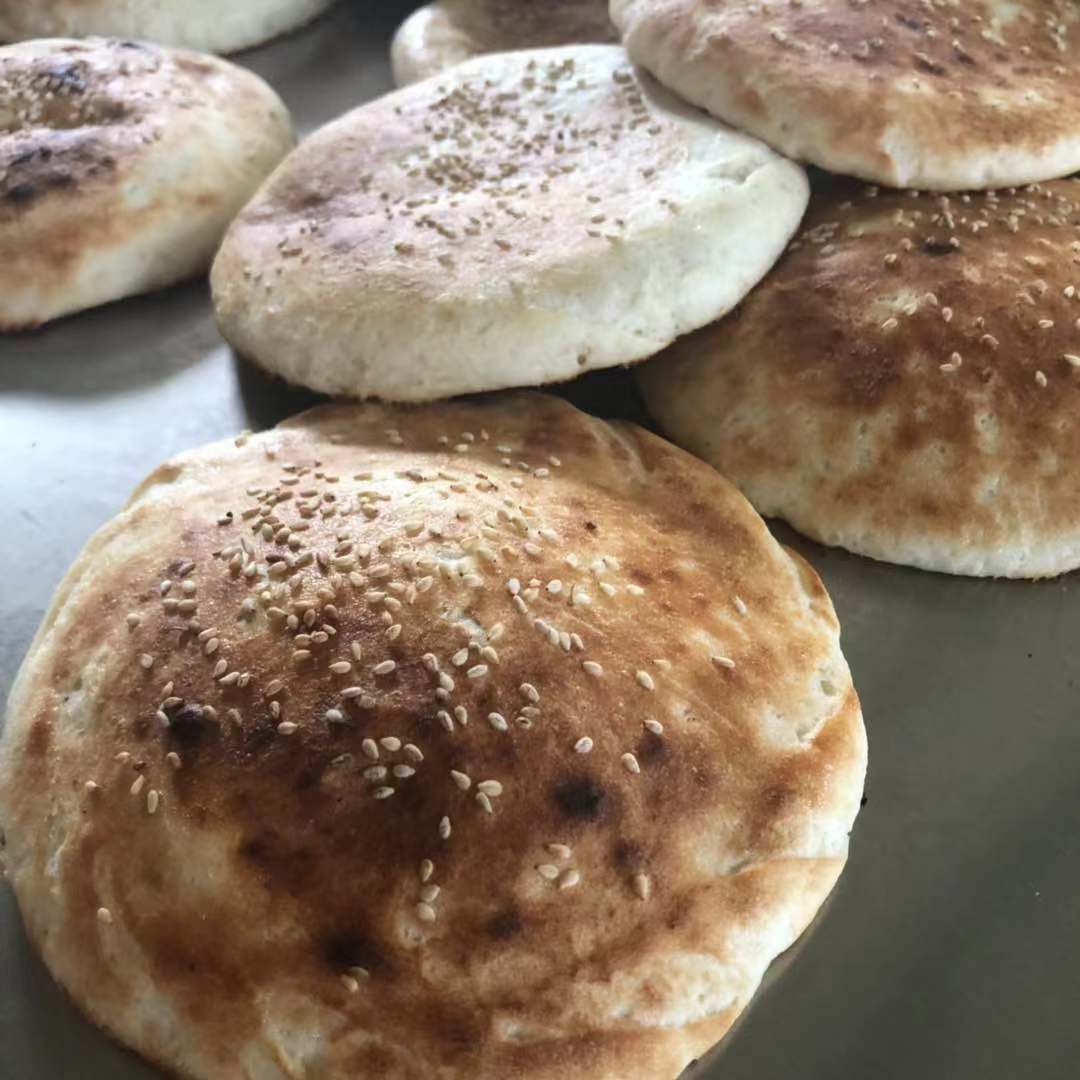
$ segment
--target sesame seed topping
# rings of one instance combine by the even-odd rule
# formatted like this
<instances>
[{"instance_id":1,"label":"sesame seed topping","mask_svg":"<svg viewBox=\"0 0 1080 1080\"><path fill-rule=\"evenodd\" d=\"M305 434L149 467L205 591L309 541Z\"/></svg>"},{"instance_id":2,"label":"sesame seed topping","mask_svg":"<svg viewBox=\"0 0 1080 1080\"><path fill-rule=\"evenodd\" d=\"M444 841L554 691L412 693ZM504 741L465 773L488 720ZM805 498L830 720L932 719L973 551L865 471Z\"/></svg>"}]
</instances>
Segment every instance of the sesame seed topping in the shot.
<instances>
[{"instance_id":1,"label":"sesame seed topping","mask_svg":"<svg viewBox=\"0 0 1080 1080\"><path fill-rule=\"evenodd\" d=\"M373 669L373 674L377 676L381 676L389 674L395 671L397 666L396 662L388 659L376 665Z\"/></svg>"},{"instance_id":2,"label":"sesame seed topping","mask_svg":"<svg viewBox=\"0 0 1080 1080\"><path fill-rule=\"evenodd\" d=\"M113 917L111 911L105 907L99 907L96 913L96 917L99 923L103 925L112 925L113 921Z\"/></svg>"},{"instance_id":3,"label":"sesame seed topping","mask_svg":"<svg viewBox=\"0 0 1080 1080\"><path fill-rule=\"evenodd\" d=\"M641 770L637 759L633 753L627 752L622 755L621 760L624 767L628 772L635 774L639 774Z\"/></svg>"},{"instance_id":4,"label":"sesame seed topping","mask_svg":"<svg viewBox=\"0 0 1080 1080\"><path fill-rule=\"evenodd\" d=\"M652 886L650 878L645 873L637 873L633 879L633 885L635 893L641 900L646 901L650 898L652 890Z\"/></svg>"},{"instance_id":5,"label":"sesame seed topping","mask_svg":"<svg viewBox=\"0 0 1080 1080\"><path fill-rule=\"evenodd\" d=\"M582 665L584 672L591 676L598 677L603 675L603 668L599 663L592 661L584 661Z\"/></svg>"},{"instance_id":6,"label":"sesame seed topping","mask_svg":"<svg viewBox=\"0 0 1080 1080\"><path fill-rule=\"evenodd\" d=\"M660 735L663 734L664 728L661 722L651 718L644 721L644 725L647 730L656 735Z\"/></svg>"},{"instance_id":7,"label":"sesame seed topping","mask_svg":"<svg viewBox=\"0 0 1080 1080\"><path fill-rule=\"evenodd\" d=\"M573 868L564 871L558 879L558 886L560 890L567 890L575 887L580 883L581 877L579 871Z\"/></svg>"},{"instance_id":8,"label":"sesame seed topping","mask_svg":"<svg viewBox=\"0 0 1080 1080\"><path fill-rule=\"evenodd\" d=\"M592 739L587 736L583 736L575 742L574 747L575 752L582 754L587 754L592 751L594 744Z\"/></svg>"},{"instance_id":9,"label":"sesame seed topping","mask_svg":"<svg viewBox=\"0 0 1080 1080\"><path fill-rule=\"evenodd\" d=\"M422 901L416 905L416 913L418 918L423 922L428 923L432 923L436 921L437 916L435 908L428 902Z\"/></svg>"},{"instance_id":10,"label":"sesame seed topping","mask_svg":"<svg viewBox=\"0 0 1080 1080\"><path fill-rule=\"evenodd\" d=\"M646 690L651 691L655 689L655 684L649 673L642 670L638 670L635 677L638 683Z\"/></svg>"},{"instance_id":11,"label":"sesame seed topping","mask_svg":"<svg viewBox=\"0 0 1080 1080\"><path fill-rule=\"evenodd\" d=\"M435 867L432 860L426 858L421 861L419 869L420 882L425 883L429 881L433 875Z\"/></svg>"},{"instance_id":12,"label":"sesame seed topping","mask_svg":"<svg viewBox=\"0 0 1080 1080\"><path fill-rule=\"evenodd\" d=\"M298 724L291 721L283 721L278 724L276 729L278 733L284 736L289 736L294 734L298 729Z\"/></svg>"},{"instance_id":13,"label":"sesame seed topping","mask_svg":"<svg viewBox=\"0 0 1080 1080\"><path fill-rule=\"evenodd\" d=\"M720 668L728 669L732 669L736 666L734 660L726 656L718 655L714 655L710 658L713 664Z\"/></svg>"},{"instance_id":14,"label":"sesame seed topping","mask_svg":"<svg viewBox=\"0 0 1080 1080\"><path fill-rule=\"evenodd\" d=\"M557 866L550 864L540 864L536 869L540 876L547 880L552 881L556 880L560 875L560 871Z\"/></svg>"},{"instance_id":15,"label":"sesame seed topping","mask_svg":"<svg viewBox=\"0 0 1080 1080\"><path fill-rule=\"evenodd\" d=\"M446 840L451 836L452 828L451 822L449 817L445 816L439 822L438 832L441 839Z\"/></svg>"},{"instance_id":16,"label":"sesame seed topping","mask_svg":"<svg viewBox=\"0 0 1080 1080\"><path fill-rule=\"evenodd\" d=\"M468 775L457 770L451 770L450 774L454 782L462 791L466 791L470 789L472 782Z\"/></svg>"},{"instance_id":17,"label":"sesame seed topping","mask_svg":"<svg viewBox=\"0 0 1080 1080\"><path fill-rule=\"evenodd\" d=\"M505 718L499 713L493 712L488 714L488 720L491 727L496 730L504 732L508 730L508 724Z\"/></svg>"},{"instance_id":18,"label":"sesame seed topping","mask_svg":"<svg viewBox=\"0 0 1080 1080\"><path fill-rule=\"evenodd\" d=\"M392 787L384 786L376 789L373 793L373 798L377 800L384 800L394 795L396 790Z\"/></svg>"}]
</instances>

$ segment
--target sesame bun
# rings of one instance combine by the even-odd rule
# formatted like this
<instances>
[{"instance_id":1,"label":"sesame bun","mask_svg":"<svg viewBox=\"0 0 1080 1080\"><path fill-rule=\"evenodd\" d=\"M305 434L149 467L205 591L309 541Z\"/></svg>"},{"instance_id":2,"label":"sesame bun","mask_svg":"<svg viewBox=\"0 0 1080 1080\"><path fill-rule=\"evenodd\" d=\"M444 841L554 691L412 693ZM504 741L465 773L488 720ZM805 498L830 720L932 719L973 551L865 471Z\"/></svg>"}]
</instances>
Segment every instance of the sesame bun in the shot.
<instances>
[{"instance_id":1,"label":"sesame bun","mask_svg":"<svg viewBox=\"0 0 1080 1080\"><path fill-rule=\"evenodd\" d=\"M611 13L630 55L680 95L800 161L891 186L954 190L1020 184L1060 177L1080 168L1080 6L1073 0L971 0L943 2L824 0L769 4L724 0L612 0Z\"/></svg>"},{"instance_id":2,"label":"sesame bun","mask_svg":"<svg viewBox=\"0 0 1080 1080\"><path fill-rule=\"evenodd\" d=\"M671 1080L731 1026L771 960L801 933L841 872L865 774L865 733L828 596L808 565L779 546L739 494L707 466L633 425L601 423L557 399L533 394L407 411L376 405L323 406L263 435L200 449L159 468L88 545L61 586L13 689L0 756L0 808L7 868L31 938L74 1001L113 1035L176 1075L467 1080Z\"/></svg>"},{"instance_id":3,"label":"sesame bun","mask_svg":"<svg viewBox=\"0 0 1080 1080\"><path fill-rule=\"evenodd\" d=\"M585 371L639 360L727 310L767 271L797 226L808 196L805 174L755 141L730 131L636 74L618 46L580 46L484 56L361 107L313 135L282 165L231 227L213 270L212 283L221 331L240 353L292 381L326 393L411 401L567 379Z\"/></svg>"},{"instance_id":4,"label":"sesame bun","mask_svg":"<svg viewBox=\"0 0 1080 1080\"><path fill-rule=\"evenodd\" d=\"M177 282L206 270L231 218L293 145L288 115L278 96L254 74L214 57L128 42L54 40L32 41L0 49L0 331L32 327L62 315Z\"/></svg>"},{"instance_id":5,"label":"sesame bun","mask_svg":"<svg viewBox=\"0 0 1080 1080\"><path fill-rule=\"evenodd\" d=\"M417 9L401 24L392 41L391 56L395 82L401 86L426 78L478 54L579 43L606 43L616 41L617 35L608 15L608 0L548 0L540 5L530 0L436 0Z\"/></svg>"},{"instance_id":6,"label":"sesame bun","mask_svg":"<svg viewBox=\"0 0 1080 1080\"><path fill-rule=\"evenodd\" d=\"M10 42L32 38L61 36L80 37L95 35L144 40L209 52L228 53L251 47L300 27L330 7L334 0L246 0L223 3L219 0L0 0L0 40Z\"/></svg>"},{"instance_id":7,"label":"sesame bun","mask_svg":"<svg viewBox=\"0 0 1080 1080\"><path fill-rule=\"evenodd\" d=\"M1017 577L1047 577L1080 567L1080 481L1074 465L1080 452L1080 185L1070 179L1010 192L949 196L859 190L854 184L814 199L803 230L774 271L732 316L678 343L641 372L647 406L671 437L724 472L763 514L781 516L809 537L883 560L958 574Z\"/></svg>"}]
</instances>

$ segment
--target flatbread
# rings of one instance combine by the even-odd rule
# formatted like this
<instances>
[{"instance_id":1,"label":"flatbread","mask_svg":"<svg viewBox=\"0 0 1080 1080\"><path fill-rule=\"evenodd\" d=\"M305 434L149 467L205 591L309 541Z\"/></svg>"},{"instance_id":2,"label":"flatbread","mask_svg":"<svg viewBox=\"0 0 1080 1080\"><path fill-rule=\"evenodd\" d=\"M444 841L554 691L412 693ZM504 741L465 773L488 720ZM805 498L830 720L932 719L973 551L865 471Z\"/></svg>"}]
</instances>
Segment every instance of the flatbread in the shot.
<instances>
[{"instance_id":1,"label":"flatbread","mask_svg":"<svg viewBox=\"0 0 1080 1080\"><path fill-rule=\"evenodd\" d=\"M395 82L401 86L435 75L460 62L485 53L583 43L611 43L619 38L609 18L607 0L546 0L541 5L528 0L436 0L417 9L401 24L392 41L391 56Z\"/></svg>"},{"instance_id":2,"label":"flatbread","mask_svg":"<svg viewBox=\"0 0 1080 1080\"><path fill-rule=\"evenodd\" d=\"M632 58L685 98L791 156L829 170L893 186L953 190L1021 184L1064 176L1080 168L1080 6L1073 0L880 0L870 3L847 0L612 0L611 12Z\"/></svg>"},{"instance_id":3,"label":"flatbread","mask_svg":"<svg viewBox=\"0 0 1080 1080\"><path fill-rule=\"evenodd\" d=\"M136 39L207 52L230 53L258 45L304 25L330 7L335 0L154 0L0 0L0 41L13 42L36 38L101 36Z\"/></svg>"},{"instance_id":4,"label":"flatbread","mask_svg":"<svg viewBox=\"0 0 1080 1080\"><path fill-rule=\"evenodd\" d=\"M1080 482L1075 469L1080 443L1080 185L1069 179L1014 192L936 196L861 190L853 185L813 199L803 231L776 268L732 316L678 343L643 370L641 382L649 409L671 437L727 474L762 514L780 516L810 537L876 558L957 574L1015 577L1048 577L1080 567Z\"/></svg>"},{"instance_id":5,"label":"flatbread","mask_svg":"<svg viewBox=\"0 0 1080 1080\"><path fill-rule=\"evenodd\" d=\"M60 587L12 691L0 760L0 809L7 868L30 936L59 982L99 1025L171 1073L200 1080L227 1076L475 1080L671 1080L730 1027L772 959L805 928L843 867L865 775L865 732L828 597L812 569L779 546L743 499L711 469L639 428L593 420L554 397L520 395L407 411L372 405L322 406L266 434L198 449L155 470L122 513L92 539Z\"/></svg>"},{"instance_id":6,"label":"flatbread","mask_svg":"<svg viewBox=\"0 0 1080 1080\"><path fill-rule=\"evenodd\" d=\"M0 332L28 328L66 314L181 281L206 270L230 220L293 144L288 112L272 89L252 73L211 56L127 42L55 40L0 47Z\"/></svg>"},{"instance_id":7,"label":"flatbread","mask_svg":"<svg viewBox=\"0 0 1080 1080\"><path fill-rule=\"evenodd\" d=\"M286 379L331 394L413 401L561 380L595 369L639 360L732 307L774 262L797 225L808 197L804 173L755 141L727 130L635 73L618 46L579 46L484 56L358 108L310 137L277 171L232 225L213 268L212 283L220 330L239 353Z\"/></svg>"}]
</instances>

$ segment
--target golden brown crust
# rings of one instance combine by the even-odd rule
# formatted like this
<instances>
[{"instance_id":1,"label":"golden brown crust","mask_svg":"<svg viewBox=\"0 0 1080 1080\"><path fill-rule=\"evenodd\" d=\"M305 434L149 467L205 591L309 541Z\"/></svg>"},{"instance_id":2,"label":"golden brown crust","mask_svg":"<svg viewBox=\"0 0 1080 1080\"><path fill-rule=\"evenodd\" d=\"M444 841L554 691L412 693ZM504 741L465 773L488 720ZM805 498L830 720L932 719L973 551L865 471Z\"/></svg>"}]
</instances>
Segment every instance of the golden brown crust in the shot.
<instances>
[{"instance_id":1,"label":"golden brown crust","mask_svg":"<svg viewBox=\"0 0 1080 1080\"><path fill-rule=\"evenodd\" d=\"M800 235L771 274L731 317L681 341L657 359L643 377L649 407L672 436L726 473L763 513L780 515L810 536L876 557L959 573L1044 576L1080 566L1080 485L1073 467L1080 445L1080 183L1067 179L1012 193L935 196L869 191L845 184L815 198Z\"/></svg>"},{"instance_id":2,"label":"golden brown crust","mask_svg":"<svg viewBox=\"0 0 1080 1080\"><path fill-rule=\"evenodd\" d=\"M204 270L230 218L291 145L288 117L278 97L254 75L212 57L129 42L97 40L30 42L0 49L0 332L32 327L52 317L165 284Z\"/></svg>"},{"instance_id":3,"label":"golden brown crust","mask_svg":"<svg viewBox=\"0 0 1080 1080\"><path fill-rule=\"evenodd\" d=\"M830 0L744 2L693 0L612 0L612 17L623 32L629 55L681 95L791 156L830 170L892 185L954 190L1046 180L1080 168L1080 84L1076 73L1080 48L1080 10L1072 0L969 0L930 4L915 0L876 0L872 3Z\"/></svg>"},{"instance_id":4,"label":"golden brown crust","mask_svg":"<svg viewBox=\"0 0 1080 1080\"><path fill-rule=\"evenodd\" d=\"M329 405L239 446L211 446L159 468L86 550L61 587L12 694L0 774L8 868L30 932L54 972L92 1016L149 1057L191 1077L671 1078L729 1028L772 957L801 933L841 869L866 767L863 727L826 592L808 566L787 556L739 496L711 470L638 428L593 421L554 398L525 395L411 411Z\"/></svg>"}]
</instances>

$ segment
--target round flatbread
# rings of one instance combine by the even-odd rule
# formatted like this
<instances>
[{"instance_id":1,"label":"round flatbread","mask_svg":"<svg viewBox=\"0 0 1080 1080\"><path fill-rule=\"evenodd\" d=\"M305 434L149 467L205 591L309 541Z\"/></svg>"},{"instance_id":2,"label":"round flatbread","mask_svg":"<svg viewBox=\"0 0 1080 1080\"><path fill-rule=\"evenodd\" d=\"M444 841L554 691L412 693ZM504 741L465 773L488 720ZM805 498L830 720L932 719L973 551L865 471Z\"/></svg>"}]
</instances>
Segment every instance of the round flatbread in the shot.
<instances>
[{"instance_id":1,"label":"round flatbread","mask_svg":"<svg viewBox=\"0 0 1080 1080\"><path fill-rule=\"evenodd\" d=\"M309 138L279 169L231 227L213 269L212 283L221 331L241 354L289 380L332 394L414 401L570 378L585 371L639 360L732 307L772 264L796 227L808 198L804 172L755 141L728 130L635 73L616 46L581 46L483 56L355 110Z\"/></svg>"},{"instance_id":2,"label":"round flatbread","mask_svg":"<svg viewBox=\"0 0 1080 1080\"><path fill-rule=\"evenodd\" d=\"M421 80L480 54L581 43L610 43L618 39L609 17L607 0L547 0L542 5L529 0L437 0L419 8L402 23L392 40L391 57L395 81L400 86Z\"/></svg>"},{"instance_id":3,"label":"round flatbread","mask_svg":"<svg viewBox=\"0 0 1080 1080\"><path fill-rule=\"evenodd\" d=\"M168 285L206 271L229 221L293 144L288 112L273 90L252 73L211 56L126 42L57 40L0 47L0 330L23 329L103 303Z\"/></svg>"},{"instance_id":4,"label":"round flatbread","mask_svg":"<svg viewBox=\"0 0 1080 1080\"><path fill-rule=\"evenodd\" d=\"M61 586L13 689L0 757L0 817L8 839L4 858L29 934L57 979L96 1022L172 1074L208 1080L225 1076L478 1080L670 1080L730 1027L772 959L805 928L843 868L865 770L865 732L828 596L808 565L779 546L739 494L710 468L634 426L595 421L556 398L524 395L408 411L379 406L322 406L264 435L206 447L157 469L119 516L92 539Z\"/></svg>"},{"instance_id":5,"label":"round flatbread","mask_svg":"<svg viewBox=\"0 0 1080 1080\"><path fill-rule=\"evenodd\" d=\"M894 186L954 190L1021 184L1064 176L1080 167L1080 6L1073 0L973 0L941 2L826 0L739 2L735 0L612 0L611 13L632 58L685 98L791 156L829 170Z\"/></svg>"},{"instance_id":6,"label":"round flatbread","mask_svg":"<svg viewBox=\"0 0 1080 1080\"><path fill-rule=\"evenodd\" d=\"M334 0L246 0L223 3L217 0L43 0L0 0L0 41L15 42L33 38L103 36L151 41L173 46L218 53L228 53L252 47L300 27L330 7Z\"/></svg>"},{"instance_id":7,"label":"round flatbread","mask_svg":"<svg viewBox=\"0 0 1080 1080\"><path fill-rule=\"evenodd\" d=\"M1080 566L1080 482L1075 469L1080 440L1080 182L1059 181L1018 192L941 196L859 190L853 185L813 200L803 231L776 268L731 317L677 343L643 371L641 381L648 407L671 437L727 474L763 514L780 516L810 537L872 557L957 574L1027 577L1053 576Z\"/></svg>"}]
</instances>

